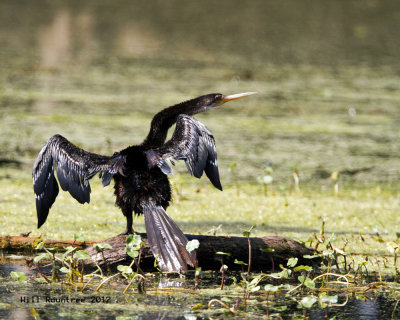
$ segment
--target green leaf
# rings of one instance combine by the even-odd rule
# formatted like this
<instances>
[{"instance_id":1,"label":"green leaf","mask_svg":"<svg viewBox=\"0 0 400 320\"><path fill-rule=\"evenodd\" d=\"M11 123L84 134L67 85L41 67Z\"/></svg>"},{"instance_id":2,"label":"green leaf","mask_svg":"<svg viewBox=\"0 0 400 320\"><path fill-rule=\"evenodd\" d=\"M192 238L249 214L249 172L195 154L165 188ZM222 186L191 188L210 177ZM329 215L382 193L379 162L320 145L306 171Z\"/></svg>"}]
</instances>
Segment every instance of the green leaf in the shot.
<instances>
[{"instance_id":1,"label":"green leaf","mask_svg":"<svg viewBox=\"0 0 400 320\"><path fill-rule=\"evenodd\" d=\"M242 261L240 261L236 259L234 261L235 264L244 265L248 265L248 264Z\"/></svg>"},{"instance_id":2,"label":"green leaf","mask_svg":"<svg viewBox=\"0 0 400 320\"><path fill-rule=\"evenodd\" d=\"M122 265L118 265L117 268L118 271L123 272L121 273L129 274L133 273L133 271L131 267Z\"/></svg>"},{"instance_id":3,"label":"green leaf","mask_svg":"<svg viewBox=\"0 0 400 320\"><path fill-rule=\"evenodd\" d=\"M338 299L338 297L337 295L331 296L325 294L321 294L319 297L319 302L320 300L321 305L324 304L333 304L337 303Z\"/></svg>"},{"instance_id":4,"label":"green leaf","mask_svg":"<svg viewBox=\"0 0 400 320\"><path fill-rule=\"evenodd\" d=\"M256 228L256 224L254 224L254 225L250 227L250 229L243 231L242 235L245 237L249 237L251 233L252 230Z\"/></svg>"},{"instance_id":5,"label":"green leaf","mask_svg":"<svg viewBox=\"0 0 400 320\"><path fill-rule=\"evenodd\" d=\"M125 249L125 251L128 255L134 259L139 256L139 251L132 247L128 246Z\"/></svg>"},{"instance_id":6,"label":"green leaf","mask_svg":"<svg viewBox=\"0 0 400 320\"><path fill-rule=\"evenodd\" d=\"M90 257L90 256L86 251L80 250L76 252L74 256L75 256L76 259L80 259L82 260L89 259Z\"/></svg>"},{"instance_id":7,"label":"green leaf","mask_svg":"<svg viewBox=\"0 0 400 320\"><path fill-rule=\"evenodd\" d=\"M287 263L287 266L290 268L295 267L298 261L298 258L290 258Z\"/></svg>"},{"instance_id":8,"label":"green leaf","mask_svg":"<svg viewBox=\"0 0 400 320\"><path fill-rule=\"evenodd\" d=\"M136 234L134 235L133 236L132 234L128 236L126 240L126 244L130 246L135 247L138 249L144 245L144 243L142 241L141 236Z\"/></svg>"},{"instance_id":9,"label":"green leaf","mask_svg":"<svg viewBox=\"0 0 400 320\"><path fill-rule=\"evenodd\" d=\"M308 259L312 259L321 257L318 255L304 255L303 258Z\"/></svg>"},{"instance_id":10,"label":"green leaf","mask_svg":"<svg viewBox=\"0 0 400 320\"><path fill-rule=\"evenodd\" d=\"M65 249L67 249L65 253L62 255L62 259L64 260L68 255L77 249L77 248L70 246L69 246Z\"/></svg>"},{"instance_id":11,"label":"green leaf","mask_svg":"<svg viewBox=\"0 0 400 320\"><path fill-rule=\"evenodd\" d=\"M303 285L311 289L314 289L315 287L315 282L311 279L309 277L299 276L298 279Z\"/></svg>"},{"instance_id":12,"label":"green leaf","mask_svg":"<svg viewBox=\"0 0 400 320\"><path fill-rule=\"evenodd\" d=\"M65 267L61 267L59 270L60 272L67 273L71 273L71 270Z\"/></svg>"},{"instance_id":13,"label":"green leaf","mask_svg":"<svg viewBox=\"0 0 400 320\"><path fill-rule=\"evenodd\" d=\"M201 267L198 267L197 269L196 267L195 276L199 276L202 270Z\"/></svg>"},{"instance_id":14,"label":"green leaf","mask_svg":"<svg viewBox=\"0 0 400 320\"><path fill-rule=\"evenodd\" d=\"M25 273L23 272L18 272L12 271L10 274L13 279L21 283L21 282L25 282L27 280L26 277Z\"/></svg>"},{"instance_id":15,"label":"green leaf","mask_svg":"<svg viewBox=\"0 0 400 320\"><path fill-rule=\"evenodd\" d=\"M231 254L229 253L227 253L219 251L215 253L218 255L224 255L231 256Z\"/></svg>"},{"instance_id":16,"label":"green leaf","mask_svg":"<svg viewBox=\"0 0 400 320\"><path fill-rule=\"evenodd\" d=\"M44 247L45 241L43 241L39 242L36 246L35 249L38 250L42 249Z\"/></svg>"},{"instance_id":17,"label":"green leaf","mask_svg":"<svg viewBox=\"0 0 400 320\"><path fill-rule=\"evenodd\" d=\"M105 249L112 249L112 246L110 244L104 243L100 243L98 244L94 244L93 246L96 251L99 252L103 251Z\"/></svg>"},{"instance_id":18,"label":"green leaf","mask_svg":"<svg viewBox=\"0 0 400 320\"><path fill-rule=\"evenodd\" d=\"M191 252L199 248L200 243L197 239L193 239L195 240L188 241L186 245L186 250L189 252Z\"/></svg>"},{"instance_id":19,"label":"green leaf","mask_svg":"<svg viewBox=\"0 0 400 320\"><path fill-rule=\"evenodd\" d=\"M250 292L255 292L260 290L260 286L255 286L257 287L252 287L250 288Z\"/></svg>"},{"instance_id":20,"label":"green leaf","mask_svg":"<svg viewBox=\"0 0 400 320\"><path fill-rule=\"evenodd\" d=\"M318 299L312 296L308 296L304 297L300 302L300 305L305 308L311 308L313 305Z\"/></svg>"},{"instance_id":21,"label":"green leaf","mask_svg":"<svg viewBox=\"0 0 400 320\"><path fill-rule=\"evenodd\" d=\"M275 251L275 249L271 248L266 248L264 249L259 249L261 250L259 251L266 252L270 253Z\"/></svg>"},{"instance_id":22,"label":"green leaf","mask_svg":"<svg viewBox=\"0 0 400 320\"><path fill-rule=\"evenodd\" d=\"M191 307L193 308L190 309L195 310L201 309L204 305L201 303L198 304Z\"/></svg>"},{"instance_id":23,"label":"green leaf","mask_svg":"<svg viewBox=\"0 0 400 320\"><path fill-rule=\"evenodd\" d=\"M301 265L296 267L292 270L297 271L311 271L313 270L311 266L307 266Z\"/></svg>"},{"instance_id":24,"label":"green leaf","mask_svg":"<svg viewBox=\"0 0 400 320\"><path fill-rule=\"evenodd\" d=\"M275 286L270 284L266 284L268 285L265 285L264 290L268 292L277 292L279 290L279 286Z\"/></svg>"},{"instance_id":25,"label":"green leaf","mask_svg":"<svg viewBox=\"0 0 400 320\"><path fill-rule=\"evenodd\" d=\"M34 262L38 262L42 260L43 259L51 259L51 258L48 253L44 252L45 253L42 253L34 258Z\"/></svg>"},{"instance_id":26,"label":"green leaf","mask_svg":"<svg viewBox=\"0 0 400 320\"><path fill-rule=\"evenodd\" d=\"M81 234L74 234L74 240L77 241L85 241L86 235L83 233L79 233Z\"/></svg>"}]
</instances>

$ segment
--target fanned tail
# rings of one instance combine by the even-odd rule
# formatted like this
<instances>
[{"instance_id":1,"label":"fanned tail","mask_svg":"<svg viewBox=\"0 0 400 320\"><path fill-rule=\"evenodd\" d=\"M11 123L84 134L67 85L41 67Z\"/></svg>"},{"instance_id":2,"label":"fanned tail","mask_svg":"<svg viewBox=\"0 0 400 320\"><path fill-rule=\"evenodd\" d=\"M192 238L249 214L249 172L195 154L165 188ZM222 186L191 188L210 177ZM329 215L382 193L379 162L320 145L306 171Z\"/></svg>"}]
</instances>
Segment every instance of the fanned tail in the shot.
<instances>
[{"instance_id":1,"label":"fanned tail","mask_svg":"<svg viewBox=\"0 0 400 320\"><path fill-rule=\"evenodd\" d=\"M147 204L143 209L146 230L149 243L154 255L158 257L158 265L163 272L177 272L181 273L187 271L187 265L194 267L197 263L195 250L189 253L186 249L187 239L183 233L162 207L150 204Z\"/></svg>"}]
</instances>

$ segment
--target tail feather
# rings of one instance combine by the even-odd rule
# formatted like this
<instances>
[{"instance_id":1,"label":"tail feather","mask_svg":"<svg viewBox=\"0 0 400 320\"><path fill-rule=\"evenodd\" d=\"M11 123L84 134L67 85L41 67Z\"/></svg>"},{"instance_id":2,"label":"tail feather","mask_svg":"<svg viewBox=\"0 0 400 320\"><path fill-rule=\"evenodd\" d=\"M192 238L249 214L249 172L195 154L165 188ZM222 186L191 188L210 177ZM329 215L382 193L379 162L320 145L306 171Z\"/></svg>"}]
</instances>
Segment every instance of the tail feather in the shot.
<instances>
[{"instance_id":1,"label":"tail feather","mask_svg":"<svg viewBox=\"0 0 400 320\"><path fill-rule=\"evenodd\" d=\"M196 262L196 254L193 250L190 254L186 249L186 245L188 241L184 234L161 206L147 205L143 210L147 235L150 246L153 252L154 256L158 256L158 262L160 269L164 272L187 272L187 265L195 266Z\"/></svg>"}]
</instances>

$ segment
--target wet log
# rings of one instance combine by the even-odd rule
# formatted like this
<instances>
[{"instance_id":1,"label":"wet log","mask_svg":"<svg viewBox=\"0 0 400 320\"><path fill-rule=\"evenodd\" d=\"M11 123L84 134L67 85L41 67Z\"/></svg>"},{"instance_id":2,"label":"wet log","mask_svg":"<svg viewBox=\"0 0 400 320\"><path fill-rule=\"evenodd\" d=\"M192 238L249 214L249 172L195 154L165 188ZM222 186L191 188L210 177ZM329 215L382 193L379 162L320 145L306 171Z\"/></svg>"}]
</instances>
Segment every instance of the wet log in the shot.
<instances>
[{"instance_id":1,"label":"wet log","mask_svg":"<svg viewBox=\"0 0 400 320\"><path fill-rule=\"evenodd\" d=\"M27 251L34 250L33 246L35 241L37 242L37 238L22 236L5 236L0 238L0 249L8 251ZM46 248L58 248L61 250L66 247L71 246L77 247L81 249L84 249L98 242L99 241L80 241L58 240L44 240Z\"/></svg>"},{"instance_id":2,"label":"wet log","mask_svg":"<svg viewBox=\"0 0 400 320\"><path fill-rule=\"evenodd\" d=\"M268 271L280 271L279 265L281 264L285 266L289 258L298 258L298 264L309 265L320 263L321 259L307 259L303 257L306 255L315 255L314 251L306 247L302 244L289 238L277 236L267 236L258 238L194 235L186 235L189 240L197 239L200 243L197 253L198 265L203 270L214 270L219 271L223 264L227 266L229 270L247 271L248 265L235 263L235 261L241 261L248 264L249 260L249 241L251 250L251 271L255 272ZM120 235L101 242L110 244L113 248L104 250L102 254L98 252L92 247L86 248L92 259L101 266L107 265L114 267L119 264L130 264L133 260L124 251L126 243L126 236ZM146 234L140 234L146 245L142 250L140 261L140 266L143 271L155 271L154 264L154 258L147 242ZM228 253L229 255L216 254L220 252Z\"/></svg>"},{"instance_id":3,"label":"wet log","mask_svg":"<svg viewBox=\"0 0 400 320\"><path fill-rule=\"evenodd\" d=\"M192 235L186 235L189 240L197 239L200 243L197 253L198 265L203 270L219 270L223 264L228 266L229 270L247 271L248 266L243 264L236 264L235 260L248 264L249 260L249 241L251 250L251 271L255 272L266 271L280 271L279 264L286 265L289 258L298 258L298 264L311 265L320 262L320 259L307 259L303 257L306 255L313 255L315 252L302 244L289 238L277 236L268 236L257 238L218 236ZM95 267L97 264L102 267L108 266L114 268L120 264L130 264L133 260L125 253L126 239L127 235L119 235L100 242L98 241L89 241L45 240L45 247L55 247L60 249L70 246L75 246L86 250L90 255L92 260L85 263L89 266ZM36 252L33 247L36 238L20 236L7 236L5 237L0 237L0 248L9 251L25 251ZM140 260L140 267L143 271L148 272L155 271L153 255L147 241L146 234L140 234L145 245L142 249ZM113 249L104 249L103 253L97 252L92 245L96 243L107 243L111 245ZM228 253L229 255L216 254L220 252Z\"/></svg>"}]
</instances>

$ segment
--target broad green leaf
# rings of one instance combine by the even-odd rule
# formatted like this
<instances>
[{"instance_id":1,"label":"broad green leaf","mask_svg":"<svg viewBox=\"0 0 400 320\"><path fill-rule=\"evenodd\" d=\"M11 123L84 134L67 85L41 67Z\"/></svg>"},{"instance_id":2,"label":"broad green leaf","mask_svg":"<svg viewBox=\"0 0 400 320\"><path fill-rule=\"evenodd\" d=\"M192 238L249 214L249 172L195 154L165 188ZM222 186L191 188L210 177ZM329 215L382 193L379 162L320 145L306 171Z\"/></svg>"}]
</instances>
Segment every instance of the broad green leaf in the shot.
<instances>
[{"instance_id":1,"label":"broad green leaf","mask_svg":"<svg viewBox=\"0 0 400 320\"><path fill-rule=\"evenodd\" d=\"M197 269L196 267L195 276L199 276L202 270L201 267L198 267Z\"/></svg>"},{"instance_id":2,"label":"broad green leaf","mask_svg":"<svg viewBox=\"0 0 400 320\"><path fill-rule=\"evenodd\" d=\"M134 259L139 256L139 251L132 247L128 246L125 249L125 251L128 255Z\"/></svg>"},{"instance_id":3,"label":"broad green leaf","mask_svg":"<svg viewBox=\"0 0 400 320\"><path fill-rule=\"evenodd\" d=\"M74 255L76 259L80 259L82 260L89 259L90 257L90 256L86 251L80 250L74 253L76 254Z\"/></svg>"},{"instance_id":4,"label":"broad green leaf","mask_svg":"<svg viewBox=\"0 0 400 320\"><path fill-rule=\"evenodd\" d=\"M94 244L93 246L96 251L99 252L103 251L105 249L112 249L112 246L110 244L104 243L100 243L98 244Z\"/></svg>"},{"instance_id":5,"label":"broad green leaf","mask_svg":"<svg viewBox=\"0 0 400 320\"><path fill-rule=\"evenodd\" d=\"M295 267L298 261L298 258L290 258L287 263L287 266L290 268Z\"/></svg>"},{"instance_id":6,"label":"broad green leaf","mask_svg":"<svg viewBox=\"0 0 400 320\"><path fill-rule=\"evenodd\" d=\"M26 277L25 273L23 272L18 272L12 271L10 274L13 279L21 283L21 282L25 282L27 280Z\"/></svg>"},{"instance_id":7,"label":"broad green leaf","mask_svg":"<svg viewBox=\"0 0 400 320\"><path fill-rule=\"evenodd\" d=\"M337 303L338 299L338 297L337 295L331 296L325 294L321 294L319 297L319 300L321 304L332 304Z\"/></svg>"},{"instance_id":8,"label":"broad green leaf","mask_svg":"<svg viewBox=\"0 0 400 320\"><path fill-rule=\"evenodd\" d=\"M77 241L85 241L86 235L83 233L79 233L81 234L74 234L74 240Z\"/></svg>"},{"instance_id":9,"label":"broad green leaf","mask_svg":"<svg viewBox=\"0 0 400 320\"><path fill-rule=\"evenodd\" d=\"M71 270L65 267L62 267L58 270L60 270L60 272L66 273L70 273L71 271Z\"/></svg>"},{"instance_id":10,"label":"broad green leaf","mask_svg":"<svg viewBox=\"0 0 400 320\"><path fill-rule=\"evenodd\" d=\"M34 262L38 262L42 260L43 259L50 259L50 257L48 253L44 252L45 253L42 253L34 258Z\"/></svg>"},{"instance_id":11,"label":"broad green leaf","mask_svg":"<svg viewBox=\"0 0 400 320\"><path fill-rule=\"evenodd\" d=\"M123 272L121 273L129 274L133 273L133 271L131 267L122 265L118 265L117 268L118 271Z\"/></svg>"},{"instance_id":12,"label":"broad green leaf","mask_svg":"<svg viewBox=\"0 0 400 320\"><path fill-rule=\"evenodd\" d=\"M300 301L300 305L305 308L311 308L313 305L318 299L315 297L311 296L307 296L301 299L303 300Z\"/></svg>"},{"instance_id":13,"label":"broad green leaf","mask_svg":"<svg viewBox=\"0 0 400 320\"><path fill-rule=\"evenodd\" d=\"M42 249L44 247L45 241L43 241L39 242L36 246L35 249L38 250Z\"/></svg>"},{"instance_id":14,"label":"broad green leaf","mask_svg":"<svg viewBox=\"0 0 400 320\"><path fill-rule=\"evenodd\" d=\"M311 271L313 270L311 266L307 266L301 265L296 267L292 270L297 271Z\"/></svg>"},{"instance_id":15,"label":"broad green leaf","mask_svg":"<svg viewBox=\"0 0 400 320\"><path fill-rule=\"evenodd\" d=\"M298 279L303 285L311 289L314 289L315 287L315 282L311 279L309 277L299 276Z\"/></svg>"},{"instance_id":16,"label":"broad green leaf","mask_svg":"<svg viewBox=\"0 0 400 320\"><path fill-rule=\"evenodd\" d=\"M266 284L268 285L265 285L264 290L268 292L277 292L279 290L279 286L275 286L270 284Z\"/></svg>"}]
</instances>

